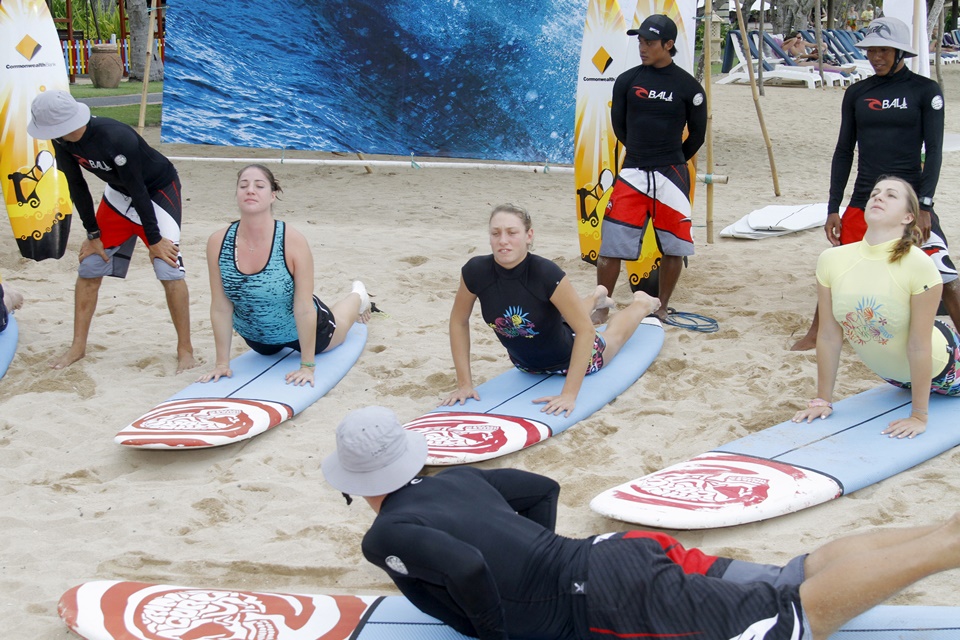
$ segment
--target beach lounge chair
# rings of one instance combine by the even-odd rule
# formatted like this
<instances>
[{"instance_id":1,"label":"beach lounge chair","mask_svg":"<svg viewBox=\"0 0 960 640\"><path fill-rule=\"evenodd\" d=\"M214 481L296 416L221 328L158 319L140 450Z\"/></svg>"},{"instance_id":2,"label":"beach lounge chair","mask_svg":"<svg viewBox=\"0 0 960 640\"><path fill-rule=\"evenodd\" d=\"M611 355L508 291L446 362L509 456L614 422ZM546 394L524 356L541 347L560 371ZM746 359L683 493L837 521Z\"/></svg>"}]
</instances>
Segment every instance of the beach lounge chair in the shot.
<instances>
[{"instance_id":1,"label":"beach lounge chair","mask_svg":"<svg viewBox=\"0 0 960 640\"><path fill-rule=\"evenodd\" d=\"M810 65L800 65L790 55L786 53L769 33L763 32L764 51L768 50L774 55L773 59L764 57L769 62L776 64L781 64L791 68L819 75L818 67ZM844 86L851 84L854 80L859 79L859 75L854 79L850 74L846 75L837 72L825 70L823 75L825 80L831 85ZM751 31L750 38L755 47L760 35L758 31Z\"/></svg>"},{"instance_id":2,"label":"beach lounge chair","mask_svg":"<svg viewBox=\"0 0 960 640\"><path fill-rule=\"evenodd\" d=\"M760 59L754 43L748 39L755 77L758 66L763 65L763 81L765 85L790 84L802 84L811 89L821 85L820 75L797 68L786 68L782 65L774 65ZM727 75L716 84L728 84L738 82L749 82L749 74L743 47L743 42L739 30L731 30L727 35L725 46L724 61L722 69L727 71Z\"/></svg>"}]
</instances>

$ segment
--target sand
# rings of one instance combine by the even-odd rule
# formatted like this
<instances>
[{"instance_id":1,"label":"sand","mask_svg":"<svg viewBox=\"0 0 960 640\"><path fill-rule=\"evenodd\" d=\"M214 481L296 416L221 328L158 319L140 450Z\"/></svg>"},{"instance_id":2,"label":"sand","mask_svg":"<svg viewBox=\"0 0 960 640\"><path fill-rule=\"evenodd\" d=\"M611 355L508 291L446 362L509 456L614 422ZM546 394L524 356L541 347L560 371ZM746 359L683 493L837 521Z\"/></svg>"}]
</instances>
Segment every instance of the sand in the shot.
<instances>
[{"instance_id":1,"label":"sand","mask_svg":"<svg viewBox=\"0 0 960 640\"><path fill-rule=\"evenodd\" d=\"M234 192L236 165L182 160L178 164L185 196L183 244L191 296L193 340L202 368L176 376L174 334L160 288L140 246L126 281L104 282L86 358L63 371L51 371L46 364L67 348L72 330L72 295L81 228L78 218L66 257L37 264L20 258L5 219L0 222L0 266L4 280L24 291L19 352L0 386L0 618L17 638L71 638L55 612L58 598L70 586L92 579L124 579L186 585L318 593L395 593L386 575L362 559L358 543L374 514L361 502L350 507L322 480L318 463L334 447L334 428L345 412L370 404L386 405L408 420L430 409L455 385L445 328L461 265L470 257L488 252L486 221L491 206L506 200L524 204L534 215L536 252L559 263L580 291L593 287L595 269L579 260L570 174L446 169L364 169L289 165L275 168L285 191L277 214L308 236L317 264L316 292L329 303L347 293L352 279L363 279L383 313L374 316L366 349L356 366L331 393L288 423L243 444L192 452L149 452L115 446L114 432L194 380L214 359L204 247L208 235L236 217ZM706 243L704 187L699 186L694 212L697 253L683 274L671 306L717 318L721 331L707 335L668 326L663 351L644 377L613 403L555 439L481 466L522 468L562 479L558 532L574 537L631 527L593 514L586 503L604 489L787 419L815 393L815 354L787 351L805 329L815 305L815 258L828 245L820 229L759 241L720 239L718 231L755 208L825 201L843 91L769 88L761 101L778 168L781 197L776 196L749 87L713 86L716 173L730 176L729 184L715 186L714 243ZM716 530L676 533L683 543L756 561L780 562L840 535L882 525L902 526L937 521L957 508L959 451L951 451L895 477L835 501L770 521ZM959 199L960 152L945 154L937 200L946 235L960 244ZM894 598L896 604L956 605L960 571L928 578ZM486 380L510 366L502 349L474 312L474 378ZM845 348L836 395L841 398L882 384ZM168 156L276 156L276 152L159 144L158 129L145 133ZM960 105L960 68L946 72L948 105ZM630 298L623 277L613 297L622 306ZM951 113L946 129L960 132L960 122Z\"/></svg>"}]
</instances>

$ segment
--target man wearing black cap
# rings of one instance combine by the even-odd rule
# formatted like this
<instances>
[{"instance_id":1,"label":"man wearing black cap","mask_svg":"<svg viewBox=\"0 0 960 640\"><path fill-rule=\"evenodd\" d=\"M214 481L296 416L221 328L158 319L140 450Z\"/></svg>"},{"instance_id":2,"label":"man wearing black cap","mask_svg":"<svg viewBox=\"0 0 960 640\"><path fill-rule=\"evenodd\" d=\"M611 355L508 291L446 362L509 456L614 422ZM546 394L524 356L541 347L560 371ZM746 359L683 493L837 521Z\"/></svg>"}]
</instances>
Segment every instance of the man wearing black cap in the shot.
<instances>
[{"instance_id":1,"label":"man wearing black cap","mask_svg":"<svg viewBox=\"0 0 960 640\"><path fill-rule=\"evenodd\" d=\"M631 29L626 33L638 36L642 64L621 74L614 83L611 110L612 127L617 138L626 147L626 157L605 213L601 231L601 246L597 263L597 282L612 293L620 271L621 260L638 259L645 225L652 222L661 254L659 282L660 316L665 319L669 301L680 275L684 257L694 254L690 214L691 175L686 165L703 143L706 131L707 109L703 87L692 76L673 62L678 27L667 15L657 14L645 19L639 29ZM596 314L595 320L603 321L606 317ZM689 132L685 141L683 135L685 126Z\"/></svg>"},{"instance_id":2,"label":"man wearing black cap","mask_svg":"<svg viewBox=\"0 0 960 640\"><path fill-rule=\"evenodd\" d=\"M393 412L383 407L365 407L347 415L336 430L337 450L323 460L322 471L328 483L344 493L362 496L377 515L361 544L365 558L384 570L413 605L466 635L487 640L607 640L611 638L668 638L784 640L824 640L845 622L925 576L960 566L960 514L940 525L882 530L838 539L781 567L718 557L685 547L664 532L627 531L574 540L554 533L560 486L550 478L519 470L458 467L427 477L416 476L428 457L424 436L403 429Z\"/></svg>"},{"instance_id":3,"label":"man wearing black cap","mask_svg":"<svg viewBox=\"0 0 960 640\"><path fill-rule=\"evenodd\" d=\"M835 246L857 242L863 239L866 228L864 209L871 191L879 178L885 175L900 177L912 185L919 199L920 209L917 224L923 236L922 249L935 261L943 280L942 300L956 328L960 328L960 282L957 271L948 252L947 242L932 205L940 174L945 113L943 92L935 81L916 74L906 67L905 58L916 56L910 28L898 18L884 17L872 20L864 38L854 46L863 49L876 74L847 88L842 101L840 130L832 161L827 221L824 228L828 241ZM814 349L820 320L817 312L807 333L791 347L794 351ZM852 193L841 219L839 211L853 163L855 148L858 156L857 173Z\"/></svg>"}]
</instances>

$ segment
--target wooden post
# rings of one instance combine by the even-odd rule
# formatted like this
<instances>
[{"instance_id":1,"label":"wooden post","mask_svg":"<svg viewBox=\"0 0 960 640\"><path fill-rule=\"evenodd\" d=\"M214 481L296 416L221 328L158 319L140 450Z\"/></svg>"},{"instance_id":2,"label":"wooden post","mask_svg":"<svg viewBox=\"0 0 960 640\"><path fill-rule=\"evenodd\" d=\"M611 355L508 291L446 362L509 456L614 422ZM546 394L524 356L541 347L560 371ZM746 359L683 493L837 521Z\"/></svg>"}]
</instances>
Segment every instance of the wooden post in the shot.
<instances>
[{"instance_id":1,"label":"wooden post","mask_svg":"<svg viewBox=\"0 0 960 640\"><path fill-rule=\"evenodd\" d=\"M817 64L821 81L821 87L825 90L827 85L823 69L823 61L826 51L822 36L822 25L819 19L815 23L816 45L818 49L818 62ZM815 9L818 16L820 15L821 7L821 0L816 0Z\"/></svg>"},{"instance_id":2,"label":"wooden post","mask_svg":"<svg viewBox=\"0 0 960 640\"><path fill-rule=\"evenodd\" d=\"M149 85L149 78L150 68L153 50L153 42L155 31L155 21L158 16L158 0L152 0L152 6L149 12L149 23L147 43L147 52L145 62L144 73L138 124L138 133L142 136L145 123L145 116Z\"/></svg>"},{"instance_id":3,"label":"wooden post","mask_svg":"<svg viewBox=\"0 0 960 640\"><path fill-rule=\"evenodd\" d=\"M746 33L746 26L740 4L737 0L732 0L736 7L739 28L740 28L743 51L745 57L748 74L760 126L764 139L767 150L774 188L775 195L779 197L780 195L777 172L771 142L765 124L759 100L755 76L754 74L748 36Z\"/></svg>"},{"instance_id":4,"label":"wooden post","mask_svg":"<svg viewBox=\"0 0 960 640\"><path fill-rule=\"evenodd\" d=\"M712 107L711 95L712 75L712 62L711 49L713 13L712 6L714 0L705 0L703 49L704 69L704 87L707 110L706 136L705 140L706 150L706 176L712 176L714 167L713 160ZM714 187L712 181L706 183L706 217L707 243L711 245L714 241L713 208Z\"/></svg>"}]
</instances>

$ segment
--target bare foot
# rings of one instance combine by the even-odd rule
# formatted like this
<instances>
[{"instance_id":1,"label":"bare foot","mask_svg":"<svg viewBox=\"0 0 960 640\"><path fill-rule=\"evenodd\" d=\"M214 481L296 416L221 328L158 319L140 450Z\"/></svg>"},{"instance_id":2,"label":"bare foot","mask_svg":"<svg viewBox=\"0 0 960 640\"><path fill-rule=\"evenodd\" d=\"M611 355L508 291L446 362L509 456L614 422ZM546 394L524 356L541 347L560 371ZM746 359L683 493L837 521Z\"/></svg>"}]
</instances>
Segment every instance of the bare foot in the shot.
<instances>
[{"instance_id":1,"label":"bare foot","mask_svg":"<svg viewBox=\"0 0 960 640\"><path fill-rule=\"evenodd\" d=\"M24 300L23 295L15 289L4 287L4 304L9 311L16 311L22 307Z\"/></svg>"},{"instance_id":2,"label":"bare foot","mask_svg":"<svg viewBox=\"0 0 960 640\"><path fill-rule=\"evenodd\" d=\"M85 347L79 347L71 346L71 348L62 356L50 362L50 366L52 369L59 370L64 368L85 357Z\"/></svg>"},{"instance_id":3,"label":"bare foot","mask_svg":"<svg viewBox=\"0 0 960 640\"><path fill-rule=\"evenodd\" d=\"M653 297L642 291L638 291L633 294L634 300L634 304L639 304L644 306L645 316L652 314L656 314L658 318L662 320L666 318L666 311L661 309L661 302L659 298ZM661 315L660 311L664 312Z\"/></svg>"},{"instance_id":4,"label":"bare foot","mask_svg":"<svg viewBox=\"0 0 960 640\"><path fill-rule=\"evenodd\" d=\"M192 350L178 350L178 364L176 372L178 374L190 369L197 367L199 363L195 358Z\"/></svg>"},{"instance_id":5,"label":"bare foot","mask_svg":"<svg viewBox=\"0 0 960 640\"><path fill-rule=\"evenodd\" d=\"M790 348L791 351L808 351L816 348L816 335L807 334L799 340L793 344Z\"/></svg>"},{"instance_id":6,"label":"bare foot","mask_svg":"<svg viewBox=\"0 0 960 640\"><path fill-rule=\"evenodd\" d=\"M598 285L593 294L593 302L591 312L591 319L594 324L603 324L609 316L610 310L615 308L616 304L613 299L609 296L606 287L602 285Z\"/></svg>"}]
</instances>

